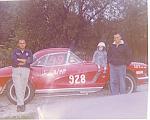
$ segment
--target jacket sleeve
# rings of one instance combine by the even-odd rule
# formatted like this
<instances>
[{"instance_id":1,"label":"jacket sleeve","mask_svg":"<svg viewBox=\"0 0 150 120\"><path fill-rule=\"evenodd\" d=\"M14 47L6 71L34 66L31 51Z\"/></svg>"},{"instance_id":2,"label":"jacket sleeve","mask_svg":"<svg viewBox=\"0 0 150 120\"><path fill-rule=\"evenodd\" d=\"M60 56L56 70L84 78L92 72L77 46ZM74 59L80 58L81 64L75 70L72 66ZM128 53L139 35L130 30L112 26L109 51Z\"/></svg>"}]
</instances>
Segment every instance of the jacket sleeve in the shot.
<instances>
[{"instance_id":1,"label":"jacket sleeve","mask_svg":"<svg viewBox=\"0 0 150 120\"><path fill-rule=\"evenodd\" d=\"M109 46L107 54L107 62L110 63L111 59L111 46Z\"/></svg>"},{"instance_id":2,"label":"jacket sleeve","mask_svg":"<svg viewBox=\"0 0 150 120\"><path fill-rule=\"evenodd\" d=\"M96 56L97 52L95 50L92 61L94 64L96 60Z\"/></svg>"},{"instance_id":3,"label":"jacket sleeve","mask_svg":"<svg viewBox=\"0 0 150 120\"><path fill-rule=\"evenodd\" d=\"M33 55L31 51L29 51L29 55L27 59L27 64L31 64L33 61Z\"/></svg>"},{"instance_id":4,"label":"jacket sleeve","mask_svg":"<svg viewBox=\"0 0 150 120\"><path fill-rule=\"evenodd\" d=\"M104 57L104 68L108 67L107 66L107 52L105 52Z\"/></svg>"},{"instance_id":5,"label":"jacket sleeve","mask_svg":"<svg viewBox=\"0 0 150 120\"><path fill-rule=\"evenodd\" d=\"M126 44L126 64L127 66L130 65L130 64L132 60L132 57L131 59L132 55L131 49L129 49L129 48Z\"/></svg>"},{"instance_id":6,"label":"jacket sleeve","mask_svg":"<svg viewBox=\"0 0 150 120\"><path fill-rule=\"evenodd\" d=\"M19 63L17 59L16 50L14 50L12 54L12 64L17 65L19 64L17 63Z\"/></svg>"}]
</instances>

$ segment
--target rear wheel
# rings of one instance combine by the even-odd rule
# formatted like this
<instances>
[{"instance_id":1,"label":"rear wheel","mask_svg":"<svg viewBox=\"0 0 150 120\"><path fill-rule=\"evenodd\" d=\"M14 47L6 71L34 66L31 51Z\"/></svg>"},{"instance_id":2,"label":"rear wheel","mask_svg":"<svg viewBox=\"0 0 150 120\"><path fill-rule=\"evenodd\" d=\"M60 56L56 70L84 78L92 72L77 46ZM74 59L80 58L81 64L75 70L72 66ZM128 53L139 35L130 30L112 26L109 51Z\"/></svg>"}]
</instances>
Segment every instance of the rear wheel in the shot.
<instances>
[{"instance_id":1,"label":"rear wheel","mask_svg":"<svg viewBox=\"0 0 150 120\"><path fill-rule=\"evenodd\" d=\"M126 78L126 93L128 94L134 92L135 92L136 88L136 84L135 79L131 74L127 73Z\"/></svg>"},{"instance_id":2,"label":"rear wheel","mask_svg":"<svg viewBox=\"0 0 150 120\"><path fill-rule=\"evenodd\" d=\"M8 99L11 103L16 104L17 102L16 101L16 97L15 88L12 80L11 80L7 83L6 90L6 94ZM31 81L29 81L26 88L25 96L24 100L25 104L29 102L33 99L34 95L34 90L31 83L29 82Z\"/></svg>"},{"instance_id":3,"label":"rear wheel","mask_svg":"<svg viewBox=\"0 0 150 120\"><path fill-rule=\"evenodd\" d=\"M131 74L127 73L126 76L126 82L125 80L126 84L126 94L129 94L136 91L136 86L137 88L136 84L135 79ZM108 95L112 94L111 93L110 81L108 81L108 82L104 87L104 88L109 94Z\"/></svg>"}]
</instances>

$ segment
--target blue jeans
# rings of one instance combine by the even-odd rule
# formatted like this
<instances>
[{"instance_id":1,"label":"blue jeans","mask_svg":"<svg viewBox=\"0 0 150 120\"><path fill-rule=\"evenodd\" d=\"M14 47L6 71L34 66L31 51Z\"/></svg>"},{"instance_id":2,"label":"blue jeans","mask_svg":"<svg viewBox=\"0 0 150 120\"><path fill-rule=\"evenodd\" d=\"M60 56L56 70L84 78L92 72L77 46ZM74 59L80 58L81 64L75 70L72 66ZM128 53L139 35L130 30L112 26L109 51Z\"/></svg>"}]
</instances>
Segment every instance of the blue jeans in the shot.
<instances>
[{"instance_id":1,"label":"blue jeans","mask_svg":"<svg viewBox=\"0 0 150 120\"><path fill-rule=\"evenodd\" d=\"M110 86L112 95L123 94L127 93L126 92L126 84L125 80L126 74L126 65L114 65L110 64Z\"/></svg>"}]
</instances>

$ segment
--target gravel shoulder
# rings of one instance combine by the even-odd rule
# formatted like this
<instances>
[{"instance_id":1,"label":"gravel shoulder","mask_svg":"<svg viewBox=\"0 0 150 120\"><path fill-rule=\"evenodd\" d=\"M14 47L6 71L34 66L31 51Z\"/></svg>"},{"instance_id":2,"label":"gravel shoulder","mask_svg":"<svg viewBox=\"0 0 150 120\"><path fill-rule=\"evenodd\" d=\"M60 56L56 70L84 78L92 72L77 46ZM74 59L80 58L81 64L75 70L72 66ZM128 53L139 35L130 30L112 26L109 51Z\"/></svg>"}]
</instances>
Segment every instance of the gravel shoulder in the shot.
<instances>
[{"instance_id":1,"label":"gravel shoulder","mask_svg":"<svg viewBox=\"0 0 150 120\"><path fill-rule=\"evenodd\" d=\"M44 95L36 94L34 98L30 103L26 105L26 111L22 113L18 112L16 112L16 106L10 103L4 94L0 96L0 102L1 100L0 107L0 119L6 119L4 118L13 119L37 119L38 117L38 112L37 108L44 108L44 110L46 105L49 108L48 111L55 111L61 110L68 111L69 115L65 116L65 114L64 113L62 117L63 119L67 118L67 116L71 118L72 119L76 119L78 115L81 118L79 119L84 118L85 120L85 114L88 118L92 119L93 118L98 119L99 117L101 118L105 118L106 114L110 114L110 119L112 114L115 118L115 113L113 114L110 112L111 113L107 113L107 111L104 111L108 109L108 112L109 112L110 104L115 104L117 105L115 101L118 100L124 101L124 99L128 96L130 101L132 101L133 106L134 106L135 110L138 109L143 110L138 112L139 117L138 118L142 119L146 117L147 103L147 89L148 91L147 85L143 85L145 86L140 86L135 93L129 95L118 95L121 97L114 96L114 97L109 95L108 91L105 90L101 92L97 93L92 93L88 95L84 94L70 94L69 96L66 94L59 96L58 94ZM125 105L121 107L124 112L123 108L129 109L126 106L130 105L130 102L125 103L127 104L118 104L118 106ZM127 116L121 115L127 118L133 118L138 115ZM84 109L85 113L82 114L84 115L79 115L81 114ZM105 102L106 104L107 105L103 106ZM95 103L92 106L91 103ZM87 109L91 107L93 109ZM67 105L69 104L69 108ZM82 103L82 107L80 106ZM62 108L64 109L60 109L60 107ZM134 109L130 109L133 111ZM119 114L119 111L115 111L118 112ZM133 101L137 100L136 101L136 102ZM67 107L65 108L66 105ZM101 106L100 108L98 107ZM89 116L86 115L88 114Z\"/></svg>"}]
</instances>

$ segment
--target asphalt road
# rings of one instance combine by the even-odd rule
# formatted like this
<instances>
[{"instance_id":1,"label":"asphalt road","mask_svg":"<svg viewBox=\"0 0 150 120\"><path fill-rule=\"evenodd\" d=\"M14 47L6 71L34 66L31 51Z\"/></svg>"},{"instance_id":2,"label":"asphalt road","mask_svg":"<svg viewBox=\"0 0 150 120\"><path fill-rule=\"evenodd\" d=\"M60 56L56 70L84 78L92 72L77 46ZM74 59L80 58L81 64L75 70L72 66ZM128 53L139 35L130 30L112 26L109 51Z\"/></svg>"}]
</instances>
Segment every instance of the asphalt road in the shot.
<instances>
[{"instance_id":1,"label":"asphalt road","mask_svg":"<svg viewBox=\"0 0 150 120\"><path fill-rule=\"evenodd\" d=\"M67 118L72 119L78 119L76 118L83 119L81 118L88 119L86 118L93 119L99 119L112 118L114 119L119 118L123 118L127 119L128 118L145 119L147 115L147 85L143 85L143 86L138 87L137 92L136 92L132 94L124 95L110 96L106 90L102 91L98 93L92 93L88 95L84 94L79 94L77 93L68 95L64 93L62 97L57 94L45 95L36 94L34 98L30 103L26 105L26 111L22 113L17 113L16 110L16 106L10 103L7 99L5 95L1 95L0 98L0 118L9 118L13 119L18 118L35 118L35 119L39 118L39 112L41 117L56 119L56 118L67 119Z\"/></svg>"}]
</instances>

